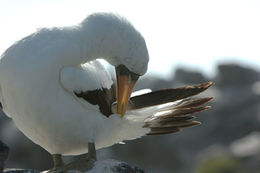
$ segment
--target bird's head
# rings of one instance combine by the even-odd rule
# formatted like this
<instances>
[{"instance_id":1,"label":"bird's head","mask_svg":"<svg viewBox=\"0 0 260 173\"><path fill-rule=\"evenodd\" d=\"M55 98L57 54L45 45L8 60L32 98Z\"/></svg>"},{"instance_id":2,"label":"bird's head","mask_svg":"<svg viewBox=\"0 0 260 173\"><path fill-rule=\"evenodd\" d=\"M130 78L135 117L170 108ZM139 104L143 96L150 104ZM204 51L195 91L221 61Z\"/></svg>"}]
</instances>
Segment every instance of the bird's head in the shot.
<instances>
[{"instance_id":1,"label":"bird's head","mask_svg":"<svg viewBox=\"0 0 260 173\"><path fill-rule=\"evenodd\" d=\"M89 16L82 24L85 29L85 33L90 33L87 38L90 42L89 47L92 47L91 51L95 50L95 56L104 58L106 60L115 67L116 72L117 86L117 113L124 116L129 98L136 82L137 82L138 78L146 73L149 59L149 56L145 41L141 34L137 31L131 23L124 18L120 16L114 14L108 13L96 13Z\"/></svg>"}]
</instances>

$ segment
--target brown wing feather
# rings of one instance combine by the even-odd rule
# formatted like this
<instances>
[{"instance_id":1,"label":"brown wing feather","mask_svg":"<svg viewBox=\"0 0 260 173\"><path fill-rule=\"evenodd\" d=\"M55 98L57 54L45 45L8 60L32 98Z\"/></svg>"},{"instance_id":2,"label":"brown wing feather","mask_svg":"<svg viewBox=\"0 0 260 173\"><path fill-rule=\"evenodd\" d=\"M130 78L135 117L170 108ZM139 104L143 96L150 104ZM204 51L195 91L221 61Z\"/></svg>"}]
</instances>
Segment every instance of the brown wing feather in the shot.
<instances>
[{"instance_id":1,"label":"brown wing feather","mask_svg":"<svg viewBox=\"0 0 260 173\"><path fill-rule=\"evenodd\" d=\"M146 135L159 135L166 134L175 133L181 131L181 129L176 127L173 127L169 128L151 128L151 132Z\"/></svg>"},{"instance_id":2,"label":"brown wing feather","mask_svg":"<svg viewBox=\"0 0 260 173\"><path fill-rule=\"evenodd\" d=\"M81 92L77 92L73 91L76 96L85 100L91 104L96 105L98 105L100 110L102 114L108 117L112 114L111 106L114 101L115 103L116 98L115 97L115 87L113 84L110 89L108 89L104 88L90 91Z\"/></svg>"},{"instance_id":3,"label":"brown wing feather","mask_svg":"<svg viewBox=\"0 0 260 173\"><path fill-rule=\"evenodd\" d=\"M212 97L204 97L206 98L193 99L189 98L188 100L184 100L177 105L176 106L175 108L185 108L194 107L198 107L208 102L214 98Z\"/></svg>"},{"instance_id":4,"label":"brown wing feather","mask_svg":"<svg viewBox=\"0 0 260 173\"><path fill-rule=\"evenodd\" d=\"M145 94L133 97L131 97L129 102L128 109L129 110L133 109L137 109L151 106L158 105L166 103L175 101L193 96L198 94L204 91L210 87L213 83L211 82L207 82L209 83L198 84L200 85L188 86L178 88L166 89L162 90L154 91L150 93Z\"/></svg>"},{"instance_id":5,"label":"brown wing feather","mask_svg":"<svg viewBox=\"0 0 260 173\"><path fill-rule=\"evenodd\" d=\"M202 106L213 98L207 98L192 99L190 98L185 100L176 105L169 110L160 113L163 115L158 116L154 116L146 120L144 127L145 128L150 128L150 132L146 135L154 135L163 134L174 133L179 131L183 128L189 127L200 124L200 122L192 120L197 117L193 116L189 116L191 114L205 110L209 109L211 107L207 106Z\"/></svg>"}]
</instances>

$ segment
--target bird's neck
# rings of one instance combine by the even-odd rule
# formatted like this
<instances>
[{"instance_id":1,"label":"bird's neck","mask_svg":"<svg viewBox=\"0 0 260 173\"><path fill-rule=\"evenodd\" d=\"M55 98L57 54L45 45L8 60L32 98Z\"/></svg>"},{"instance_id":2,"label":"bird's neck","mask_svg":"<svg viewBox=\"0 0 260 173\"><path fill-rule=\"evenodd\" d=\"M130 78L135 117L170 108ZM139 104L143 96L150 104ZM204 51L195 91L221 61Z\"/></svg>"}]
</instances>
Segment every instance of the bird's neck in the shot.
<instances>
[{"instance_id":1,"label":"bird's neck","mask_svg":"<svg viewBox=\"0 0 260 173\"><path fill-rule=\"evenodd\" d=\"M104 40L102 38L98 37L96 37L90 36L86 41L84 45L86 50L85 55L87 58L87 60L94 60L100 58L108 59L112 56L109 50L108 51L108 46L106 46Z\"/></svg>"},{"instance_id":2,"label":"bird's neck","mask_svg":"<svg viewBox=\"0 0 260 173\"><path fill-rule=\"evenodd\" d=\"M111 37L108 30L99 31L93 30L91 27L89 30L85 30L81 31L79 37L81 48L82 51L83 49L82 56L84 57L81 63L83 63L100 58L107 60L109 62L111 62L115 61L115 56L113 55L117 54L112 50L115 50L119 48L116 46L116 41L111 39Z\"/></svg>"}]
</instances>

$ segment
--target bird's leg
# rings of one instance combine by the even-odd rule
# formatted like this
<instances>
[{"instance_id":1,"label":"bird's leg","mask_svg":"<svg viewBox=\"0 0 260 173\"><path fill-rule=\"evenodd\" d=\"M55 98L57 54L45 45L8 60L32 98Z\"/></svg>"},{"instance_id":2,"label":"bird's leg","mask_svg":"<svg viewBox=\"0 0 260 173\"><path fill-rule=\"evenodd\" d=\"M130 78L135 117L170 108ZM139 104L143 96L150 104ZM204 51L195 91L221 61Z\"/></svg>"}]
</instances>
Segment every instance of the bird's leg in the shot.
<instances>
[{"instance_id":1,"label":"bird's leg","mask_svg":"<svg viewBox=\"0 0 260 173\"><path fill-rule=\"evenodd\" d=\"M96 155L95 143L88 143L88 156L89 160L97 161L95 160L97 160Z\"/></svg>"},{"instance_id":2,"label":"bird's leg","mask_svg":"<svg viewBox=\"0 0 260 173\"><path fill-rule=\"evenodd\" d=\"M53 162L54 167L47 172L48 173L64 172L66 172L65 165L62 159L62 155L60 154L52 154Z\"/></svg>"},{"instance_id":3,"label":"bird's leg","mask_svg":"<svg viewBox=\"0 0 260 173\"><path fill-rule=\"evenodd\" d=\"M88 155L84 156L84 158L77 160L74 161L63 166L62 165L63 170L67 171L70 170L74 170L87 171L93 168L94 164L97 159L96 158L96 153L95 144L93 143L88 143Z\"/></svg>"},{"instance_id":4,"label":"bird's leg","mask_svg":"<svg viewBox=\"0 0 260 173\"><path fill-rule=\"evenodd\" d=\"M63 162L61 154L53 154L52 156L54 165L54 169L59 168L57 167L62 167L64 164L64 162Z\"/></svg>"}]
</instances>

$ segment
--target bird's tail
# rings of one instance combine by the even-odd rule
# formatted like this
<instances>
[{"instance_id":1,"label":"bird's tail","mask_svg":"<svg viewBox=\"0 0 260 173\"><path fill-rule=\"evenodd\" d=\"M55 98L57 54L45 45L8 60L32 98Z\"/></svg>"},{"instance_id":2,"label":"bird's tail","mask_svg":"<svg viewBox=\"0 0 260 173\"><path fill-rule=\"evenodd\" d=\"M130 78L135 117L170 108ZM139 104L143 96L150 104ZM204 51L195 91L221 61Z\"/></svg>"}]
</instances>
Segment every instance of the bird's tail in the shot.
<instances>
[{"instance_id":1,"label":"bird's tail","mask_svg":"<svg viewBox=\"0 0 260 173\"><path fill-rule=\"evenodd\" d=\"M145 133L148 135L155 135L172 133L180 131L183 128L192 126L200 124L200 122L192 120L197 117L191 116L191 114L205 110L209 109L211 106L205 106L206 103L210 101L213 97L195 98L190 98L206 90L211 86L212 86L212 82L202 84L177 88L168 89L160 90L140 95L130 98L130 99L126 114L126 118L132 121L139 122L137 123L143 122L142 128L149 129L149 131Z\"/></svg>"}]
</instances>

